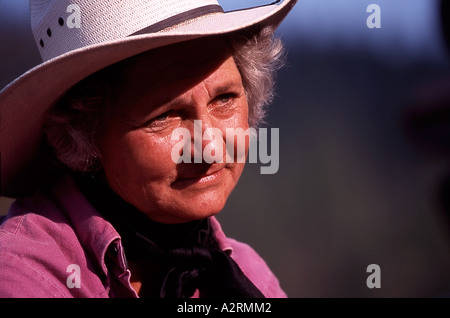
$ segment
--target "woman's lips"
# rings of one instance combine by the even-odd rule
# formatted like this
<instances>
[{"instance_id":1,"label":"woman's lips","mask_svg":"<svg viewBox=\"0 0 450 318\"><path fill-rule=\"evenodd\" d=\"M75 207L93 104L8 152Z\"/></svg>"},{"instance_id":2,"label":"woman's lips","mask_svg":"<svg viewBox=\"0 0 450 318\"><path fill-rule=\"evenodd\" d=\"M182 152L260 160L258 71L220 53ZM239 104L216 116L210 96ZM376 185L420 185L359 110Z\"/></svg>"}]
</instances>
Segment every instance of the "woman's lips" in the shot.
<instances>
[{"instance_id":1,"label":"woman's lips","mask_svg":"<svg viewBox=\"0 0 450 318\"><path fill-rule=\"evenodd\" d=\"M222 175L224 170L224 166L218 168L210 169L207 173L185 176L179 177L171 184L176 188L184 188L190 186L196 185L203 186L208 186L213 184L219 180Z\"/></svg>"}]
</instances>

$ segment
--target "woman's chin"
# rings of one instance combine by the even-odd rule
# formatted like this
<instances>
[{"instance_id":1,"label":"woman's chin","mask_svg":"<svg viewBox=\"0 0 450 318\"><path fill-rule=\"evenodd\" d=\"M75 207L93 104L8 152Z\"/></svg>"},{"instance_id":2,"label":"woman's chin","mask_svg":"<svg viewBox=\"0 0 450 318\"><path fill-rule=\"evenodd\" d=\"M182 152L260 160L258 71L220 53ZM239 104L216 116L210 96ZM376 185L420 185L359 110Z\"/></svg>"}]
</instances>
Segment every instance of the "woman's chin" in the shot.
<instances>
[{"instance_id":1,"label":"woman's chin","mask_svg":"<svg viewBox=\"0 0 450 318\"><path fill-rule=\"evenodd\" d=\"M226 200L219 200L206 202L202 201L197 202L192 200L189 202L185 202L180 206L167 209L160 210L161 212L157 213L149 212L145 213L148 217L154 221L161 223L168 224L173 224L186 223L192 221L204 219L216 215L224 208Z\"/></svg>"}]
</instances>

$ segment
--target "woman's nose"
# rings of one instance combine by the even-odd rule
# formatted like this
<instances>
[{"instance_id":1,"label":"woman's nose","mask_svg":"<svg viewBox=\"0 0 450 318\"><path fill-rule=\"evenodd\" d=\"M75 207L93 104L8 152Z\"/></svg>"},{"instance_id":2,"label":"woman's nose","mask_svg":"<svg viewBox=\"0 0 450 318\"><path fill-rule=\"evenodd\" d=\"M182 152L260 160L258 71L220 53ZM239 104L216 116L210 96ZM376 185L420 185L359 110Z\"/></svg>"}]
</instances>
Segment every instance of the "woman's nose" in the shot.
<instances>
[{"instance_id":1,"label":"woman's nose","mask_svg":"<svg viewBox=\"0 0 450 318\"><path fill-rule=\"evenodd\" d=\"M211 120L205 119L194 121L194 132L191 144L192 149L191 154L193 159L192 162L197 163L205 162L209 164L223 162L224 157L223 155L226 150L223 133L218 127L214 127Z\"/></svg>"}]
</instances>

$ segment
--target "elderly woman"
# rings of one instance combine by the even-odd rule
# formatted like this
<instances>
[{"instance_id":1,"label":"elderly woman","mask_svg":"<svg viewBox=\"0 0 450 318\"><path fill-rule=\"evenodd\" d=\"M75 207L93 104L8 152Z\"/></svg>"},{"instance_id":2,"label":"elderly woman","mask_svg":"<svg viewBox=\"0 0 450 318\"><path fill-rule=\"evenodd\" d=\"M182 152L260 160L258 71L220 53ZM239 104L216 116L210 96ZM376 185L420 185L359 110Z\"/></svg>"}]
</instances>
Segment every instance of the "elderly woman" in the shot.
<instances>
[{"instance_id":1,"label":"elderly woman","mask_svg":"<svg viewBox=\"0 0 450 318\"><path fill-rule=\"evenodd\" d=\"M258 254L247 245L226 237L214 216L222 210L244 167L244 163L225 159L227 154L226 129L255 127L262 120L265 106L270 99L275 69L279 66L282 46L272 33L297 1L286 0L281 3L225 13L215 0L133 1L105 0L30 0L31 22L37 45L45 62L16 80L0 93L1 121L1 174L2 195L18 198L0 225L0 297L285 297L276 278ZM173 161L172 154L175 144L180 141L173 137L174 129L183 128L192 132L197 129L196 122L201 121L201 147L224 155L224 160L194 160L198 140L189 140L188 145L193 160L188 162ZM208 139L210 127L223 133L223 140Z\"/></svg>"}]
</instances>

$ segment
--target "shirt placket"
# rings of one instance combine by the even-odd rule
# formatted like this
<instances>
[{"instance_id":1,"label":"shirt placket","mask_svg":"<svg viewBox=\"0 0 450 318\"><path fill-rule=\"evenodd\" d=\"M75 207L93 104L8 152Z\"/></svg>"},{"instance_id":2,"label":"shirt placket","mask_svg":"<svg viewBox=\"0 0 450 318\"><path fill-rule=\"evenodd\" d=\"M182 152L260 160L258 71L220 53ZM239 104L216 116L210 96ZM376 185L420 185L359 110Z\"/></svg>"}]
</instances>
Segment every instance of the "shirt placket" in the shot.
<instances>
[{"instance_id":1,"label":"shirt placket","mask_svg":"<svg viewBox=\"0 0 450 318\"><path fill-rule=\"evenodd\" d=\"M124 252L122 244L120 240L116 240L111 243L106 252L105 257L105 264L107 268L108 283L110 290L109 294L111 298L137 298L138 296L134 289L132 287L130 282L131 274L130 270L128 268L128 264Z\"/></svg>"}]
</instances>

